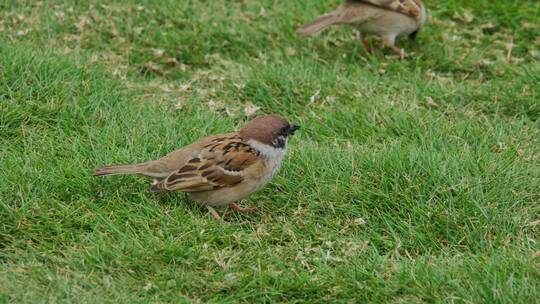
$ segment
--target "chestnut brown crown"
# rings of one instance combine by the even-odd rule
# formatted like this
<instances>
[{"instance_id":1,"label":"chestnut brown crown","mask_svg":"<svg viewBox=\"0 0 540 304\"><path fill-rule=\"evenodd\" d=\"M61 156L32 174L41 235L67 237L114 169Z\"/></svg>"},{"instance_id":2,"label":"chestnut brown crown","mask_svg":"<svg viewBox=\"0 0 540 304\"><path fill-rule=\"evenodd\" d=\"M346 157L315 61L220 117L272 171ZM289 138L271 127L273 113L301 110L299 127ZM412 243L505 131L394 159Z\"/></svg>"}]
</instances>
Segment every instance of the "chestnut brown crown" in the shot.
<instances>
[{"instance_id":1,"label":"chestnut brown crown","mask_svg":"<svg viewBox=\"0 0 540 304\"><path fill-rule=\"evenodd\" d=\"M282 148L285 146L287 138L300 128L300 126L295 124L291 124L285 119L279 116L271 115L261 116L255 118L246 124L239 132L239 134L243 139L248 140L252 139L265 144L278 148Z\"/></svg>"}]
</instances>

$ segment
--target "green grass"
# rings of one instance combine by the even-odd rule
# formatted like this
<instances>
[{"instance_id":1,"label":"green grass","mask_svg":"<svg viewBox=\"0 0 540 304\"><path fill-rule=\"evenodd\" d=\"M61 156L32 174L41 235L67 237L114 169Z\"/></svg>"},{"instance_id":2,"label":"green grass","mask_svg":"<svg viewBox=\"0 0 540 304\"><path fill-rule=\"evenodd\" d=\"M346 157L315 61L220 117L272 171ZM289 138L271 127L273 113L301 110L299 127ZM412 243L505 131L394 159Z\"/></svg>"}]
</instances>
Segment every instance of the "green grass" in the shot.
<instances>
[{"instance_id":1,"label":"green grass","mask_svg":"<svg viewBox=\"0 0 540 304\"><path fill-rule=\"evenodd\" d=\"M348 28L334 28L311 40L294 35L294 29L340 1L171 1L8 1L0 4L0 258L0 302L104 303L109 302L276 302L441 303L537 303L540 293L540 223L540 4L535 1L427 1L433 18L416 41L399 44L417 55L401 62L382 50L367 55ZM227 225L214 221L206 211L188 202L182 193L159 195L147 193L148 181L132 176L93 179L91 172L99 165L155 159L204 135L233 130L246 122L254 105L258 114L277 113L304 125L293 139L283 169L270 185L243 203L256 205L263 211L253 216L229 215Z\"/></svg>"}]
</instances>

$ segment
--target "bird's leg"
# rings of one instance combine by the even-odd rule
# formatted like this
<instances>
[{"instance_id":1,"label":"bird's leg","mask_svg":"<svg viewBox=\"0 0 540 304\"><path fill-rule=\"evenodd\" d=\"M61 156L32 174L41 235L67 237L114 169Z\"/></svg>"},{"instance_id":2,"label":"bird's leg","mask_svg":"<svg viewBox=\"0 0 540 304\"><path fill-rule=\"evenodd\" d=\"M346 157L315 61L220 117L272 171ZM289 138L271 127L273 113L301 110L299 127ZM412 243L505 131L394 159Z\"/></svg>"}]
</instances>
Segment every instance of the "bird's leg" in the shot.
<instances>
[{"instance_id":1,"label":"bird's leg","mask_svg":"<svg viewBox=\"0 0 540 304\"><path fill-rule=\"evenodd\" d=\"M401 58L399 59L404 59L406 56L406 54L404 50L399 48L395 46L395 37L391 36L385 36L384 38L383 36L382 42L384 46L389 48Z\"/></svg>"},{"instance_id":2,"label":"bird's leg","mask_svg":"<svg viewBox=\"0 0 540 304\"><path fill-rule=\"evenodd\" d=\"M368 37L363 37L362 39L362 43L364 47L368 53L372 53L372 49L370 44L367 38Z\"/></svg>"},{"instance_id":3,"label":"bird's leg","mask_svg":"<svg viewBox=\"0 0 540 304\"><path fill-rule=\"evenodd\" d=\"M399 57L400 55L400 59L404 59L407 56L404 50L399 48L395 46L390 46L391 50L397 54Z\"/></svg>"},{"instance_id":4,"label":"bird's leg","mask_svg":"<svg viewBox=\"0 0 540 304\"><path fill-rule=\"evenodd\" d=\"M360 31L356 31L355 36L356 34L356 39L360 41L361 41L363 36L361 32Z\"/></svg>"},{"instance_id":5,"label":"bird's leg","mask_svg":"<svg viewBox=\"0 0 540 304\"><path fill-rule=\"evenodd\" d=\"M221 220L221 216L218 213L214 208L210 206L206 206L212 217L216 220Z\"/></svg>"},{"instance_id":6,"label":"bird's leg","mask_svg":"<svg viewBox=\"0 0 540 304\"><path fill-rule=\"evenodd\" d=\"M362 33L361 32L357 32L356 36L357 40L361 41L367 53L371 53L372 51L371 45L370 44L366 36L362 35Z\"/></svg>"},{"instance_id":7,"label":"bird's leg","mask_svg":"<svg viewBox=\"0 0 540 304\"><path fill-rule=\"evenodd\" d=\"M227 206L229 206L229 208L233 210L233 211L245 213L254 213L258 211L258 208L254 206L252 207L243 208L238 205L235 203L231 203Z\"/></svg>"}]
</instances>

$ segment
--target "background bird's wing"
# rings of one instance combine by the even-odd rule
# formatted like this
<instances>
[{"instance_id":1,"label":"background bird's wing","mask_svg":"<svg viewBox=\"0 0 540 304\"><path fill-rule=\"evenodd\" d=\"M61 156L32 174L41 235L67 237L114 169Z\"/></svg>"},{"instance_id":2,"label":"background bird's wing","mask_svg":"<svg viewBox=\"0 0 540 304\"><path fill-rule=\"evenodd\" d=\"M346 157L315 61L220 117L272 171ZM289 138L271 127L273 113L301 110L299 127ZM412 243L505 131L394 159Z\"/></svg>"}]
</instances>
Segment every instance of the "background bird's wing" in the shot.
<instances>
[{"instance_id":1,"label":"background bird's wing","mask_svg":"<svg viewBox=\"0 0 540 304\"><path fill-rule=\"evenodd\" d=\"M150 191L154 192L173 191L196 192L220 189L221 188L234 186L242 182L244 177L244 170L251 166L258 161L263 161L259 157L259 152L253 149L238 136L234 135L229 137L217 138L204 147L198 155L192 158L178 170L151 187Z\"/></svg>"},{"instance_id":2,"label":"background bird's wing","mask_svg":"<svg viewBox=\"0 0 540 304\"><path fill-rule=\"evenodd\" d=\"M414 18L419 18L421 11L421 0L348 0L347 3L349 4L360 3L364 3L390 10L407 15Z\"/></svg>"},{"instance_id":3,"label":"background bird's wing","mask_svg":"<svg viewBox=\"0 0 540 304\"><path fill-rule=\"evenodd\" d=\"M357 25L365 23L378 18L383 11L380 10L371 5L367 5L362 1L348 1L333 12L330 15L334 16L335 19L334 24L353 24ZM372 0L377 1L379 0Z\"/></svg>"}]
</instances>

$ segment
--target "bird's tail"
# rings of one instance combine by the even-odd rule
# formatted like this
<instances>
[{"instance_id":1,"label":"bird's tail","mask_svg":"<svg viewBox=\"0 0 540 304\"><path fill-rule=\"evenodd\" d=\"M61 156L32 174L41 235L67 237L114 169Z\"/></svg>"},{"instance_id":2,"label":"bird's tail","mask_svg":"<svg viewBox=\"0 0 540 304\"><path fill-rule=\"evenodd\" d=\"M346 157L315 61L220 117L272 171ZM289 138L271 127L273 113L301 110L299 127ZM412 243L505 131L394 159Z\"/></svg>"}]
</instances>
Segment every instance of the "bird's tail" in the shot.
<instances>
[{"instance_id":1,"label":"bird's tail","mask_svg":"<svg viewBox=\"0 0 540 304\"><path fill-rule=\"evenodd\" d=\"M142 173L143 167L144 169L144 164L134 164L132 165L119 165L107 166L98 168L94 171L93 176L119 175L120 174L135 174Z\"/></svg>"},{"instance_id":2,"label":"bird's tail","mask_svg":"<svg viewBox=\"0 0 540 304\"><path fill-rule=\"evenodd\" d=\"M328 27L337 23L340 17L336 14L331 13L321 16L312 22L303 26L297 30L298 34L309 36L313 36L319 33Z\"/></svg>"},{"instance_id":3,"label":"bird's tail","mask_svg":"<svg viewBox=\"0 0 540 304\"><path fill-rule=\"evenodd\" d=\"M149 192L153 192L157 193L160 192L164 192L169 191L165 188L165 184L162 182L155 182L148 190Z\"/></svg>"}]
</instances>

